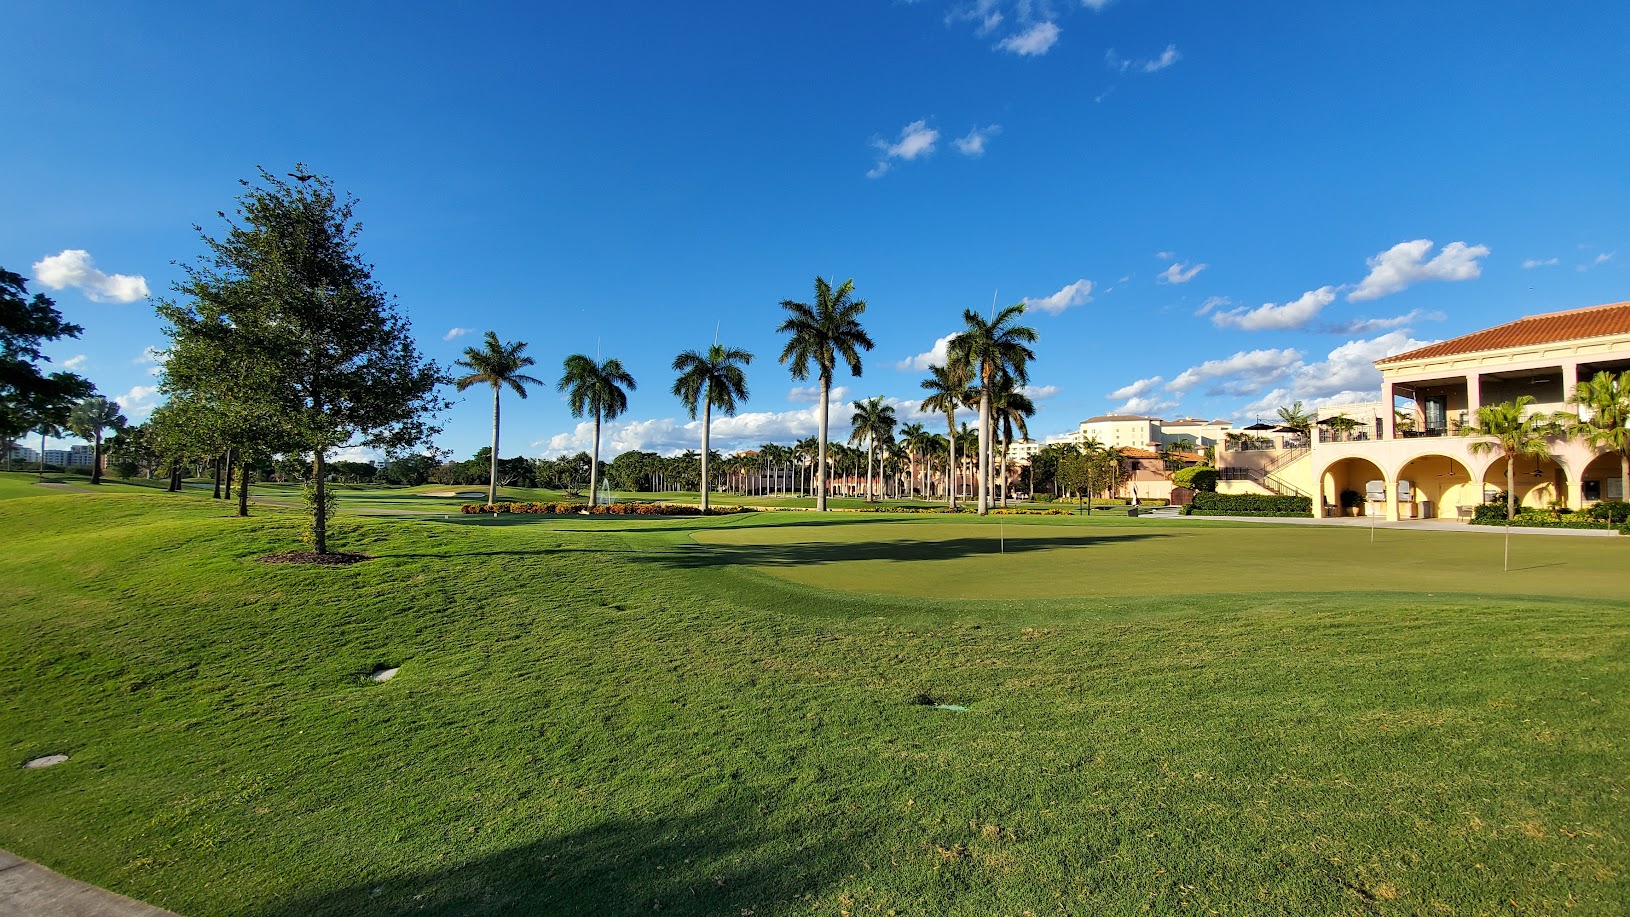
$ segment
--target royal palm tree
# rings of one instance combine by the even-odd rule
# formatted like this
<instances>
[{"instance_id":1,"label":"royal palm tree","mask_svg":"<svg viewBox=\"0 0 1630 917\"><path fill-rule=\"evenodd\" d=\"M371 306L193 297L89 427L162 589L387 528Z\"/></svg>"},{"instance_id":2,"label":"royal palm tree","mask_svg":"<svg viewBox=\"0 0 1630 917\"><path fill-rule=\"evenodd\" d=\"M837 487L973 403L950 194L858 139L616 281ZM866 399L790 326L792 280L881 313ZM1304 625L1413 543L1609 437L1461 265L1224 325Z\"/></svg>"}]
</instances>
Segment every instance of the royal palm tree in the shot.
<instances>
[{"instance_id":1,"label":"royal palm tree","mask_svg":"<svg viewBox=\"0 0 1630 917\"><path fill-rule=\"evenodd\" d=\"M863 401L853 401L853 407L851 443L865 446L867 471L866 502L874 502L874 456L880 443L891 440L897 422L894 408L886 404L882 395Z\"/></svg>"},{"instance_id":2,"label":"royal palm tree","mask_svg":"<svg viewBox=\"0 0 1630 917\"><path fill-rule=\"evenodd\" d=\"M460 392L479 384L489 384L493 391L493 428L490 460L488 504L496 503L498 480L497 470L500 438L500 391L506 384L524 400L527 396L526 385L544 385L542 381L521 372L526 368L535 364L533 359L522 354L528 345L524 342L502 344L494 332L487 331L483 348L467 347L462 358L454 364L470 371L469 374L455 380L455 385Z\"/></svg>"},{"instance_id":3,"label":"royal palm tree","mask_svg":"<svg viewBox=\"0 0 1630 917\"><path fill-rule=\"evenodd\" d=\"M734 415L739 401L747 401L748 393L744 367L752 362L753 355L745 350L723 347L715 342L705 354L694 350L685 351L674 359L672 367L679 375L672 388L672 393L685 404L691 418L695 420L699 406L703 413L700 478L700 508L705 513L708 508L708 498L711 413L716 406L726 416Z\"/></svg>"},{"instance_id":4,"label":"royal palm tree","mask_svg":"<svg viewBox=\"0 0 1630 917\"><path fill-rule=\"evenodd\" d=\"M599 462L602 421L615 419L627 410L627 392L637 389L635 381L618 360L609 358L599 363L583 354L575 354L565 358L563 374L557 385L558 391L567 393L570 410L574 418L592 414L594 426L589 502L590 507L597 505Z\"/></svg>"},{"instance_id":5,"label":"royal palm tree","mask_svg":"<svg viewBox=\"0 0 1630 917\"><path fill-rule=\"evenodd\" d=\"M853 280L847 280L835 290L821 277L814 280L815 303L807 304L784 299L780 304L788 315L777 331L790 336L780 358L781 363L790 365L792 377L797 380L806 380L813 362L818 375L820 391L818 440L822 449L817 465L820 483L817 498L817 511L827 510L825 446L828 440L829 403L832 380L837 361L841 357L854 377L861 377L862 365L859 350L871 350L874 344L858 320L868 307L864 300L853 299Z\"/></svg>"},{"instance_id":6,"label":"royal palm tree","mask_svg":"<svg viewBox=\"0 0 1630 917\"><path fill-rule=\"evenodd\" d=\"M967 402L969 390L969 377L963 368L950 365L930 365L930 377L921 381L921 387L930 393L921 404L920 410L942 413L947 419L949 458L946 466L948 475L954 474L956 463L956 410ZM956 488L953 483L947 487L949 508L956 509Z\"/></svg>"},{"instance_id":7,"label":"royal palm tree","mask_svg":"<svg viewBox=\"0 0 1630 917\"><path fill-rule=\"evenodd\" d=\"M910 465L908 497L914 496L917 491L919 461L925 455L930 442L931 435L921 423L912 422L901 427L901 443L906 451Z\"/></svg>"},{"instance_id":8,"label":"royal palm tree","mask_svg":"<svg viewBox=\"0 0 1630 917\"><path fill-rule=\"evenodd\" d=\"M1620 459L1621 483L1621 498L1630 500L1630 370L1616 375L1604 371L1579 384L1568 399L1568 403L1589 410L1590 416L1561 413L1556 417L1568 437L1582 440L1592 449L1616 452Z\"/></svg>"},{"instance_id":9,"label":"royal palm tree","mask_svg":"<svg viewBox=\"0 0 1630 917\"><path fill-rule=\"evenodd\" d=\"M1034 415L1036 409L1032 400L1015 385L1011 376L1004 373L998 378L998 382L991 394L991 409L1002 434L1002 467L998 477L1001 490L1001 506L1005 508L1008 502L1008 463L1015 426L1022 438L1028 438L1027 418Z\"/></svg>"},{"instance_id":10,"label":"royal palm tree","mask_svg":"<svg viewBox=\"0 0 1630 917\"><path fill-rule=\"evenodd\" d=\"M965 330L949 341L948 362L960 368L980 390L979 411L979 514L988 514L991 465L991 394L1001 374L1010 374L1016 387L1028 384L1028 364L1036 355L1027 345L1037 339L1035 329L1016 323L1025 310L1025 304L1019 303L1003 309L988 322L972 309L964 310Z\"/></svg>"},{"instance_id":11,"label":"royal palm tree","mask_svg":"<svg viewBox=\"0 0 1630 917\"><path fill-rule=\"evenodd\" d=\"M91 485L101 484L101 461L104 433L107 429L122 430L128 423L117 403L100 396L92 396L75 404L69 416L68 427L74 434L93 443Z\"/></svg>"},{"instance_id":12,"label":"royal palm tree","mask_svg":"<svg viewBox=\"0 0 1630 917\"><path fill-rule=\"evenodd\" d=\"M1507 497L1508 521L1515 516L1515 458L1520 455L1550 458L1548 437L1558 432L1555 423L1550 419L1537 414L1528 414L1524 409L1536 399L1525 394L1513 402L1479 406L1475 423L1461 428L1460 434L1477 440L1468 444L1469 451L1474 454L1500 452L1506 460Z\"/></svg>"},{"instance_id":13,"label":"royal palm tree","mask_svg":"<svg viewBox=\"0 0 1630 917\"><path fill-rule=\"evenodd\" d=\"M804 479L798 488L800 496L810 490L808 478L810 470L818 459L820 452L819 440L815 437L811 436L798 441L794 448L794 456L799 466L802 470Z\"/></svg>"}]
</instances>

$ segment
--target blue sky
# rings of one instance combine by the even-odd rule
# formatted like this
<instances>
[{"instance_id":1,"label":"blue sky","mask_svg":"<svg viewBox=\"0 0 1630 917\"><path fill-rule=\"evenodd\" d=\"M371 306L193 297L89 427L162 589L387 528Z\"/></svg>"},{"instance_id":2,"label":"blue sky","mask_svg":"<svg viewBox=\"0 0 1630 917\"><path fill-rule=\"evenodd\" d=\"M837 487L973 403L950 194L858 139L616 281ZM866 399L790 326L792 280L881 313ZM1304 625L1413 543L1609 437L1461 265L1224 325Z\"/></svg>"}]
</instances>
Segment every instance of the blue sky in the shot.
<instances>
[{"instance_id":1,"label":"blue sky","mask_svg":"<svg viewBox=\"0 0 1630 917\"><path fill-rule=\"evenodd\" d=\"M844 433L850 399L884 394L912 420L923 366L966 309L1029 299L1040 339L1033 374L1038 439L1106 410L1246 419L1291 400L1353 399L1379 388L1372 359L1528 314L1629 299L1630 8L1621 3L1236 3L1151 0L498 5L472 10L440 4L98 4L21 1L8 4L9 47L0 68L10 127L0 154L0 265L24 274L87 332L50 350L140 417L157 401L145 351L165 342L142 288L162 296L201 249L193 224L217 231L243 177L303 161L360 199L364 254L409 316L427 354L448 363L487 329L525 342L551 382L570 352L618 356L641 383L626 417L608 428L607 448L684 449L699 438L669 391L674 354L720 339L756 353L744 415L714 428L726 447L789 440L814 431L811 397L776 361L781 298L807 299L815 275L854 277L875 342L861 379L840 378ZM588 442L552 388L505 404L504 454L553 454ZM439 444L464 457L488 441L489 398L473 390L454 408Z\"/></svg>"}]
</instances>

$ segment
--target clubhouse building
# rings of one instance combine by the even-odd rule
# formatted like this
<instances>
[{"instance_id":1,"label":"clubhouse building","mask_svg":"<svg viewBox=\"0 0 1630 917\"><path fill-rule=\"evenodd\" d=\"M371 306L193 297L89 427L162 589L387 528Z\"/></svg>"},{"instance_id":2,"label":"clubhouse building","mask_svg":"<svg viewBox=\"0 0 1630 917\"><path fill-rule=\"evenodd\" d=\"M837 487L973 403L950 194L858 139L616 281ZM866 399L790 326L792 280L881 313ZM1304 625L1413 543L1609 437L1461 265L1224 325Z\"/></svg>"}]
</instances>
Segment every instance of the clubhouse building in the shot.
<instances>
[{"instance_id":1,"label":"clubhouse building","mask_svg":"<svg viewBox=\"0 0 1630 917\"><path fill-rule=\"evenodd\" d=\"M1566 403L1576 385L1600 372L1630 371L1630 302L1532 316L1376 361L1383 377L1380 402L1324 410L1309 441L1286 448L1240 448L1227 442L1216 453L1224 491L1298 494L1311 497L1315 515L1372 514L1387 519L1468 519L1475 507L1506 488L1506 459L1498 452L1472 453L1475 440L1458 434L1475 421L1478 406L1534 398L1527 412L1541 414L1575 410ZM1591 448L1577 439L1552 437L1549 457L1518 456L1514 470L1515 492L1521 505L1531 507L1565 504L1574 510L1600 499L1621 499L1619 455Z\"/></svg>"}]
</instances>

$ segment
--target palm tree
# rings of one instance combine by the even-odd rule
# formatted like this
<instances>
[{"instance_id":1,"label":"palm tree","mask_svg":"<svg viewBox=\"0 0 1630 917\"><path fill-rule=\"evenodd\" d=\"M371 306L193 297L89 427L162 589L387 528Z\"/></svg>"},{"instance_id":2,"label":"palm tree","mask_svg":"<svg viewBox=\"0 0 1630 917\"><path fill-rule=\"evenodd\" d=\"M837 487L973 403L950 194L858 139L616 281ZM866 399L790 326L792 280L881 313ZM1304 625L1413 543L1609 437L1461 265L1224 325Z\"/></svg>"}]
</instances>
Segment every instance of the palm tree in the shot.
<instances>
[{"instance_id":1,"label":"palm tree","mask_svg":"<svg viewBox=\"0 0 1630 917\"><path fill-rule=\"evenodd\" d=\"M966 402L969 389L969 376L961 367L930 365L930 377L921 381L921 387L931 394L921 403L920 410L943 413L947 419L949 455L946 472L951 475L956 464L956 409ZM953 482L948 488L948 507L956 509L956 488Z\"/></svg>"},{"instance_id":2,"label":"palm tree","mask_svg":"<svg viewBox=\"0 0 1630 917\"><path fill-rule=\"evenodd\" d=\"M811 466L817 459L820 453L819 441L812 436L798 441L794 448L794 454L799 466L803 471L804 480L798 488L801 497L808 488L808 473Z\"/></svg>"},{"instance_id":3,"label":"palm tree","mask_svg":"<svg viewBox=\"0 0 1630 917\"><path fill-rule=\"evenodd\" d=\"M978 432L972 428L964 420L952 438L955 448L955 459L954 463L957 467L957 486L970 489L972 485L971 474L977 471L977 459L968 458L976 450L978 442ZM969 464L974 466L971 470Z\"/></svg>"},{"instance_id":4,"label":"palm tree","mask_svg":"<svg viewBox=\"0 0 1630 917\"><path fill-rule=\"evenodd\" d=\"M874 502L874 488L873 457L879 443L891 439L897 422L894 408L886 404L882 395L866 400L853 402L852 431L850 442L865 445L867 469L866 502Z\"/></svg>"},{"instance_id":5,"label":"palm tree","mask_svg":"<svg viewBox=\"0 0 1630 917\"><path fill-rule=\"evenodd\" d=\"M122 430L128 423L117 403L100 396L92 396L77 403L69 414L68 427L75 435L93 442L91 485L101 483L101 460L104 432L109 429Z\"/></svg>"},{"instance_id":6,"label":"palm tree","mask_svg":"<svg viewBox=\"0 0 1630 917\"><path fill-rule=\"evenodd\" d=\"M1583 440L1592 449L1617 452L1620 458L1621 474L1621 497L1630 500L1630 370L1616 375L1605 371L1578 385L1568 398L1567 403L1590 410L1590 418L1563 413L1555 418L1563 426L1566 436Z\"/></svg>"},{"instance_id":7,"label":"palm tree","mask_svg":"<svg viewBox=\"0 0 1630 917\"><path fill-rule=\"evenodd\" d=\"M1290 428L1305 436L1308 434L1315 419L1315 415L1304 409L1302 401L1298 400L1288 407L1281 406L1276 411L1282 425Z\"/></svg>"},{"instance_id":8,"label":"palm tree","mask_svg":"<svg viewBox=\"0 0 1630 917\"><path fill-rule=\"evenodd\" d=\"M1028 438L1027 419L1035 413L1036 408L1031 399L1016 387L1011 376L1004 373L999 377L997 385L991 394L991 409L1002 432L1002 468L998 478L1001 488L1001 506L1006 507L1008 500L1008 459L1016 426L1022 438Z\"/></svg>"},{"instance_id":9,"label":"palm tree","mask_svg":"<svg viewBox=\"0 0 1630 917\"><path fill-rule=\"evenodd\" d=\"M1547 437L1557 432L1554 421L1537 414L1526 414L1524 409L1536 399L1525 394L1513 402L1479 406L1476 413L1476 423L1461 428L1460 435L1477 438L1467 446L1473 455L1499 451L1506 460L1507 497L1508 521L1515 516L1515 458L1520 455L1550 458Z\"/></svg>"},{"instance_id":10,"label":"palm tree","mask_svg":"<svg viewBox=\"0 0 1630 917\"><path fill-rule=\"evenodd\" d=\"M786 300L779 303L789 314L777 332L790 335L779 361L784 364L791 362L791 376L797 380L807 379L812 361L818 373L820 390L818 441L822 449L817 463L819 487L817 498L817 511L827 510L826 477L826 450L831 382L838 358L842 357L854 377L860 377L863 371L859 350L870 350L875 345L858 320L868 307L864 300L852 299L853 280L846 281L834 291L824 278L816 277L814 283L815 301L813 305Z\"/></svg>"},{"instance_id":11,"label":"palm tree","mask_svg":"<svg viewBox=\"0 0 1630 917\"><path fill-rule=\"evenodd\" d=\"M900 431L902 444L906 450L910 464L908 497L914 496L917 491L919 458L925 454L930 443L931 436L922 423L913 422L902 427Z\"/></svg>"},{"instance_id":12,"label":"palm tree","mask_svg":"<svg viewBox=\"0 0 1630 917\"><path fill-rule=\"evenodd\" d=\"M1028 383L1028 362L1035 359L1035 353L1026 345L1038 339L1035 329L1015 323L1025 310L1025 305L1020 303L1004 308L988 322L971 309L964 312L965 330L952 339L948 348L948 362L961 368L980 390L979 411L979 514L987 514L989 509L988 486L991 470L991 394L1001 374L1010 374L1016 387Z\"/></svg>"},{"instance_id":13,"label":"palm tree","mask_svg":"<svg viewBox=\"0 0 1630 917\"><path fill-rule=\"evenodd\" d=\"M753 359L753 355L745 350L728 348L714 343L705 354L694 350L685 351L674 359L672 367L679 375L672 388L672 393L684 403L692 419L696 417L699 405L703 413L700 478L700 507L704 514L708 507L711 411L715 406L728 417L735 413L738 401L747 401L748 389L744 369Z\"/></svg>"},{"instance_id":14,"label":"palm tree","mask_svg":"<svg viewBox=\"0 0 1630 917\"><path fill-rule=\"evenodd\" d=\"M483 348L466 347L463 359L456 361L455 365L470 370L469 374L455 380L456 389L461 392L478 384L489 384L493 390L493 430L490 460L488 504L496 503L498 480L497 471L500 435L500 391L506 384L523 399L527 398L526 386L546 384L520 371L534 364L535 360L522 354L528 345L524 342L502 344L494 332L487 331Z\"/></svg>"},{"instance_id":15,"label":"palm tree","mask_svg":"<svg viewBox=\"0 0 1630 917\"><path fill-rule=\"evenodd\" d=\"M615 358L599 363L582 354L575 354L564 359L564 372L556 387L558 391L568 393L568 402L572 415L579 418L592 413L594 424L594 433L590 482L589 506L597 505L599 460L602 421L615 419L627 410L627 392L636 389L636 382Z\"/></svg>"}]
</instances>

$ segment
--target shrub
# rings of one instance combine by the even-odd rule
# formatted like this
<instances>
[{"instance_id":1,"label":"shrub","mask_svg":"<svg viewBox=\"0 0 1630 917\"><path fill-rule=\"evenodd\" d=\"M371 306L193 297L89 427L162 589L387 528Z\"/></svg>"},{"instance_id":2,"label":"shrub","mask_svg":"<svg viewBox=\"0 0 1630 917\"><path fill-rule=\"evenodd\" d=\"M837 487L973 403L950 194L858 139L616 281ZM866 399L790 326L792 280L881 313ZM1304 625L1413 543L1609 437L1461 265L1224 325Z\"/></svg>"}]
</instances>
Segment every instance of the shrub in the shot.
<instances>
[{"instance_id":1,"label":"shrub","mask_svg":"<svg viewBox=\"0 0 1630 917\"><path fill-rule=\"evenodd\" d=\"M1174 485L1186 488L1199 492L1215 492L1219 474L1216 469L1205 465L1197 465L1176 471L1172 477Z\"/></svg>"},{"instance_id":2,"label":"shrub","mask_svg":"<svg viewBox=\"0 0 1630 917\"><path fill-rule=\"evenodd\" d=\"M1481 504L1476 507L1470 524L1479 525L1502 525L1506 523L1507 506L1503 500L1496 502L1490 502Z\"/></svg>"},{"instance_id":3,"label":"shrub","mask_svg":"<svg viewBox=\"0 0 1630 917\"><path fill-rule=\"evenodd\" d=\"M1187 511L1187 515L1203 515L1270 516L1285 517L1312 516L1311 499L1307 497L1248 494L1197 493Z\"/></svg>"},{"instance_id":4,"label":"shrub","mask_svg":"<svg viewBox=\"0 0 1630 917\"><path fill-rule=\"evenodd\" d=\"M1349 489L1341 491L1340 498L1340 504L1343 509L1356 509L1362 507L1365 502L1365 495L1355 490Z\"/></svg>"},{"instance_id":5,"label":"shrub","mask_svg":"<svg viewBox=\"0 0 1630 917\"><path fill-rule=\"evenodd\" d=\"M1622 524L1630 521L1630 502L1622 500L1602 500L1583 510L1582 515L1594 520Z\"/></svg>"}]
</instances>

